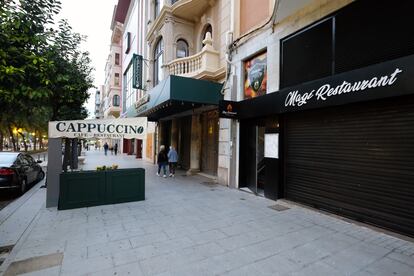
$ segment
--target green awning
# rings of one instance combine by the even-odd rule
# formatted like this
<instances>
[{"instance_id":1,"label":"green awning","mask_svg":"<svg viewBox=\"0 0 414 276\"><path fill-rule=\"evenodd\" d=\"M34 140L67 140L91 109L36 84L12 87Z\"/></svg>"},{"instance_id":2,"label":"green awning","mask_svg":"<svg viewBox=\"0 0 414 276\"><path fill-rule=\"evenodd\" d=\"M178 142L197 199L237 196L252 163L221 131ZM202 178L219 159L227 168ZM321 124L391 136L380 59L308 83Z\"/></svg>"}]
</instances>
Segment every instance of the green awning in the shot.
<instances>
[{"instance_id":1,"label":"green awning","mask_svg":"<svg viewBox=\"0 0 414 276\"><path fill-rule=\"evenodd\" d=\"M149 91L148 96L150 98L144 98L142 104L130 109L127 114L128 117L137 116L147 116L148 120L155 121L169 116L187 111L199 107L211 105L218 105L219 101L223 99L221 92L222 84L209 81L182 77L172 75L161 82L155 87Z\"/></svg>"}]
</instances>

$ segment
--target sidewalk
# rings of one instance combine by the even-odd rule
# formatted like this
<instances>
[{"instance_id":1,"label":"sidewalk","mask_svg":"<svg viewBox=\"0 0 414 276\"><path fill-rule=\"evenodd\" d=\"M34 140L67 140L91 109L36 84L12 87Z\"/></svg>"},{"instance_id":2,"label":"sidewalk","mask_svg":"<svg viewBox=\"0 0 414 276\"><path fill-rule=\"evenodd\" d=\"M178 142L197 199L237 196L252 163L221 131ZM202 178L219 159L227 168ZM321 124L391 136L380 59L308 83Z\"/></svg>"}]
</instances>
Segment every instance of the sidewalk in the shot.
<instances>
[{"instance_id":1,"label":"sidewalk","mask_svg":"<svg viewBox=\"0 0 414 276\"><path fill-rule=\"evenodd\" d=\"M156 167L131 156L104 156L103 151L92 151L86 153L85 169L93 169L97 166L118 164L120 168L131 167L144 167L146 171L146 201L60 211L42 206L17 242L8 258L0 268L0 274L9 267L9 275L26 272L30 275L192 275L396 275L414 275L414 243L401 239L312 210L278 200L277 210L267 207L274 206L275 202L240 191L213 184L201 176L185 176L185 172L179 172L175 178L156 177ZM39 189L18 212L30 212L30 202L44 195ZM12 214L0 227L1 232L4 223L15 218ZM0 235L0 245L5 243L4 237Z\"/></svg>"}]
</instances>

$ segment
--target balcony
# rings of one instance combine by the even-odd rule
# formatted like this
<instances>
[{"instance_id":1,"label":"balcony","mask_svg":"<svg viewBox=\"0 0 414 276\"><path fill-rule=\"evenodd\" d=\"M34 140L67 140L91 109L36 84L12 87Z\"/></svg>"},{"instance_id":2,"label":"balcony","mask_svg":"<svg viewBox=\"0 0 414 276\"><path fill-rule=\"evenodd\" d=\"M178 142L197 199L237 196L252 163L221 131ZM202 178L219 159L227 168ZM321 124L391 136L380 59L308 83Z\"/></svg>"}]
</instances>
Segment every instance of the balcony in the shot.
<instances>
[{"instance_id":1,"label":"balcony","mask_svg":"<svg viewBox=\"0 0 414 276\"><path fill-rule=\"evenodd\" d=\"M213 48L212 43L211 34L207 33L206 37L203 42L205 45L202 50L198 53L192 56L176 59L166 65L168 71L170 75L174 75L191 78L216 80L222 78L225 73L225 68L220 66L220 53Z\"/></svg>"},{"instance_id":2,"label":"balcony","mask_svg":"<svg viewBox=\"0 0 414 276\"><path fill-rule=\"evenodd\" d=\"M174 16L186 20L190 22L197 22L202 14L205 13L208 8L214 6L216 0L168 0L161 10L158 16L153 20L148 27L147 36L147 40L150 41L155 38L154 37L157 29L158 31L165 22L165 19L169 16Z\"/></svg>"},{"instance_id":3,"label":"balcony","mask_svg":"<svg viewBox=\"0 0 414 276\"><path fill-rule=\"evenodd\" d=\"M120 116L121 108L118 106L114 106L112 105L105 109L104 114L104 118L114 117L117 118Z\"/></svg>"},{"instance_id":4,"label":"balcony","mask_svg":"<svg viewBox=\"0 0 414 276\"><path fill-rule=\"evenodd\" d=\"M171 3L172 11L173 15L177 16L184 19L191 21L194 21L195 18L197 18L208 9L209 6L213 6L215 1L213 0L208 1L206 0L172 0Z\"/></svg>"}]
</instances>

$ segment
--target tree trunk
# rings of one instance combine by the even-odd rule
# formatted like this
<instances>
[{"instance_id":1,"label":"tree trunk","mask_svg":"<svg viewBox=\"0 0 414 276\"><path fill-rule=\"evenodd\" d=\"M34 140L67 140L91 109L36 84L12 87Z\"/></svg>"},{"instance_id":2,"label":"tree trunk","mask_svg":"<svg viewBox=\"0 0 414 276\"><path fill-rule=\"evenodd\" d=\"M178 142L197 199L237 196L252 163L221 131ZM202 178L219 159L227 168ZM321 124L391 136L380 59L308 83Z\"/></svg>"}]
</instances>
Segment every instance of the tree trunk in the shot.
<instances>
[{"instance_id":1,"label":"tree trunk","mask_svg":"<svg viewBox=\"0 0 414 276\"><path fill-rule=\"evenodd\" d=\"M24 148L26 153L28 151L28 147L26 143L24 134L19 132L18 134L22 137Z\"/></svg>"},{"instance_id":2,"label":"tree trunk","mask_svg":"<svg viewBox=\"0 0 414 276\"><path fill-rule=\"evenodd\" d=\"M12 140L13 147L13 151L17 151L16 143L13 133L11 126L8 126L9 134Z\"/></svg>"},{"instance_id":3,"label":"tree trunk","mask_svg":"<svg viewBox=\"0 0 414 276\"><path fill-rule=\"evenodd\" d=\"M3 139L4 137L3 132L4 131L0 130L0 151L3 151Z\"/></svg>"},{"instance_id":4,"label":"tree trunk","mask_svg":"<svg viewBox=\"0 0 414 276\"><path fill-rule=\"evenodd\" d=\"M34 132L35 134L33 138L34 139L33 146L33 150L36 151L37 147L36 132L35 130Z\"/></svg>"}]
</instances>

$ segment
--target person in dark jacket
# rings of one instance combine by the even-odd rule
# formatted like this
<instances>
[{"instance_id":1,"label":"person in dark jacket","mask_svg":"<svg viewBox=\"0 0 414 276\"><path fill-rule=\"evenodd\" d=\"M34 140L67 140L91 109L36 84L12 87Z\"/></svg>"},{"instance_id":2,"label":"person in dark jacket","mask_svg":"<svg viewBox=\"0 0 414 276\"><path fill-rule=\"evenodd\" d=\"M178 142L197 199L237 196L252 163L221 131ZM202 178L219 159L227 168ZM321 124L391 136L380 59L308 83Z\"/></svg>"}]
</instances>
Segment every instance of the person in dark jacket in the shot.
<instances>
[{"instance_id":1,"label":"person in dark jacket","mask_svg":"<svg viewBox=\"0 0 414 276\"><path fill-rule=\"evenodd\" d=\"M160 176L161 171L161 167L163 170L163 176L165 179L166 175L166 167L168 164L168 159L164 144L160 146L160 151L158 154L157 159L158 169L157 176Z\"/></svg>"},{"instance_id":2,"label":"person in dark jacket","mask_svg":"<svg viewBox=\"0 0 414 276\"><path fill-rule=\"evenodd\" d=\"M116 142L114 146L114 151L115 155L117 155L118 149L118 145Z\"/></svg>"},{"instance_id":3,"label":"person in dark jacket","mask_svg":"<svg viewBox=\"0 0 414 276\"><path fill-rule=\"evenodd\" d=\"M109 145L105 142L103 148L104 148L104 152L106 156L109 148Z\"/></svg>"}]
</instances>

